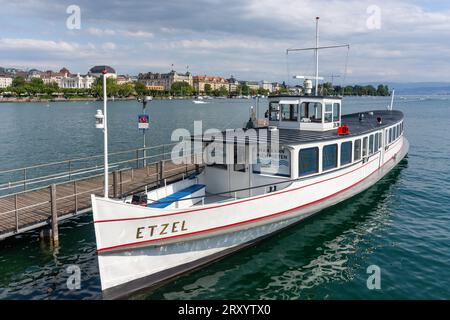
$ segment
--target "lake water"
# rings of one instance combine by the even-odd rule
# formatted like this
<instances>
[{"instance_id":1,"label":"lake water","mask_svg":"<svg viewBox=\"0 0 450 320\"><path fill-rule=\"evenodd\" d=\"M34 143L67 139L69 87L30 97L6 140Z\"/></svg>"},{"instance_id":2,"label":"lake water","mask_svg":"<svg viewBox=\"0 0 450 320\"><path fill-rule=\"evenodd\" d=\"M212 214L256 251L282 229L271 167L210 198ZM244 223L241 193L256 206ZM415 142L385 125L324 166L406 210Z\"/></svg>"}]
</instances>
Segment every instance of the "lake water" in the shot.
<instances>
[{"instance_id":1,"label":"lake water","mask_svg":"<svg viewBox=\"0 0 450 320\"><path fill-rule=\"evenodd\" d=\"M406 299L450 299L450 138L450 96L408 96L396 100L395 108L405 112L405 131L411 145L409 156L383 180L365 192L336 206L330 208L310 219L245 250L181 277L161 287L135 297L141 299ZM60 247L54 252L40 241L38 232L30 232L0 242L0 299L82 299L99 298L100 285L91 215L87 214L62 223L60 227ZM94 111L102 107L100 102L0 104L0 170L102 153L102 133L94 128ZM177 128L192 130L194 120L203 120L204 128L228 128L241 127L248 119L250 105L254 104L254 100L214 100L207 104L194 104L190 101L152 101L149 109L151 118L148 140L152 146L170 142L171 131ZM109 103L110 139L110 151L117 151L142 146L142 135L136 128L137 115L141 112L141 106L135 101ZM385 108L390 98L352 98L344 98L344 113ZM65 269L72 264L81 267L81 290L68 290L66 283L69 275ZM367 289L367 268L372 265L381 267L381 290ZM261 101L260 112L264 112L265 101Z\"/></svg>"}]
</instances>

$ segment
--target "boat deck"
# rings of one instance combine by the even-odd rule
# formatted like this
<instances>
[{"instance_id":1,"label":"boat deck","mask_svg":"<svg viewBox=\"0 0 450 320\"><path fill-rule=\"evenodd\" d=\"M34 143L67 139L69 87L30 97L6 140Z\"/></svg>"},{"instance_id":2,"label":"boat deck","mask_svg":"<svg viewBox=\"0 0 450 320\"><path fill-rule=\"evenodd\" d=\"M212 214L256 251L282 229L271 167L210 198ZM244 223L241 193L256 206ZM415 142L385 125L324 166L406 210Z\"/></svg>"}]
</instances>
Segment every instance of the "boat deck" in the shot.
<instances>
[{"instance_id":1,"label":"boat deck","mask_svg":"<svg viewBox=\"0 0 450 320\"><path fill-rule=\"evenodd\" d=\"M367 133L387 127L399 122L403 119L403 112L396 110L376 110L350 114L342 116L341 123L349 126L350 133L347 135L338 135L337 130L332 130L321 132L317 131L301 130L301 123L300 126L300 130L292 129L278 129L276 132L278 133L280 145L299 145L317 141L335 140L341 138L356 136ZM244 143L243 138L226 137L225 130L223 133L224 143L231 143L235 142L240 143ZM206 135L201 139L206 142L212 141L221 142L216 138L215 140ZM262 130L267 131L267 127L256 129L257 137ZM255 144L254 137L250 137L249 141L248 137L246 141L247 145L251 141ZM378 124L377 120L378 116L382 118L382 124ZM191 139L198 140L202 138L195 136ZM270 135L268 135L267 140L270 144ZM360 121L360 115L363 115L363 120Z\"/></svg>"}]
</instances>

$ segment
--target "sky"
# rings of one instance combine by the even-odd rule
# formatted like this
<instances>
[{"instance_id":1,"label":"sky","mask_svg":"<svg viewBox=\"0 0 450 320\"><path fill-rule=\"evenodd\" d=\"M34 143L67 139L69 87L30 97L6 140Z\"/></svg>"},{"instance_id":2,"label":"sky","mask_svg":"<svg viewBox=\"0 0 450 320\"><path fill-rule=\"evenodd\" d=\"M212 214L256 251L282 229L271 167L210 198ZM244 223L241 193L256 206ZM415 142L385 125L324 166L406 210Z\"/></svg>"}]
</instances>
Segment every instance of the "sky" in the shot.
<instances>
[{"instance_id":1,"label":"sky","mask_svg":"<svg viewBox=\"0 0 450 320\"><path fill-rule=\"evenodd\" d=\"M335 84L366 82L450 82L450 1L419 1L393 0L389 1L341 0L174 0L149 0L145 1L131 0L88 1L82 0L59 1L31 0L0 0L2 11L0 34L0 66L43 70L67 68L73 73L86 73L94 65L110 65L120 74L136 75L141 72L169 72L172 68L179 72L189 72L199 75L214 75L249 80L285 81L295 85L294 75L314 75L314 53L310 51L286 55L286 48L312 47L315 43L315 17L319 15L320 45L350 44L350 49L333 49L320 51L320 74L329 80L333 76ZM79 9L79 16L72 10L74 6Z\"/></svg>"}]
</instances>

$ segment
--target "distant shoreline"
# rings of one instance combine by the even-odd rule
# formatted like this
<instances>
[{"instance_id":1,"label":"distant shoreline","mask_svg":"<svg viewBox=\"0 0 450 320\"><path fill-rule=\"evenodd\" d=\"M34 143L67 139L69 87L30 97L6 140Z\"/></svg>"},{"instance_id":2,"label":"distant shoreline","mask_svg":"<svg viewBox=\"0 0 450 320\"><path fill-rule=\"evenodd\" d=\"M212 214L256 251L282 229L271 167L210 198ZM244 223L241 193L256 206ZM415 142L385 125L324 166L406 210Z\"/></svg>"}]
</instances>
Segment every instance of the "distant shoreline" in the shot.
<instances>
[{"instance_id":1,"label":"distant shoreline","mask_svg":"<svg viewBox=\"0 0 450 320\"><path fill-rule=\"evenodd\" d=\"M69 98L71 99L61 98L48 99L42 98L35 98L27 97L23 98L9 97L8 98L2 97L4 98L0 98L0 103L31 103L35 102L39 103L40 102L75 102L96 101L103 101L103 100L96 98ZM134 97L129 97L127 98L114 98L115 101L123 101L133 100L137 99ZM110 101L112 100L111 98Z\"/></svg>"}]
</instances>

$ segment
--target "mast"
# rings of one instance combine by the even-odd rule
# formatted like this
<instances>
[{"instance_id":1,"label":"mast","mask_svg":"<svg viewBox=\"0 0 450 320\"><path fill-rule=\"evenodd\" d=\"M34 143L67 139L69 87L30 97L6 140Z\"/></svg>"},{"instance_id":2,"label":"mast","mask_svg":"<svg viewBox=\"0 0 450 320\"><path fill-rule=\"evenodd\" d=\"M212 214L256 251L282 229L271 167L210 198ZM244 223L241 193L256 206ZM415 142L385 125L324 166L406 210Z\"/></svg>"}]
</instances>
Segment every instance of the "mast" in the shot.
<instances>
[{"instance_id":1,"label":"mast","mask_svg":"<svg viewBox=\"0 0 450 320\"><path fill-rule=\"evenodd\" d=\"M316 60L315 76L295 76L294 78L300 79L311 80L315 79L315 95L318 95L318 84L319 80L323 80L323 78L319 76L319 50L327 49L342 48L346 47L348 52L350 48L350 44L337 45L323 46L319 46L319 21L320 17L316 17L316 42L315 47L301 48L292 48L286 49L287 56L291 52L310 51L314 51ZM312 90L312 80L311 82L311 92Z\"/></svg>"},{"instance_id":2,"label":"mast","mask_svg":"<svg viewBox=\"0 0 450 320\"><path fill-rule=\"evenodd\" d=\"M319 32L319 17L316 17L316 46L315 52L316 58L316 62L315 81L315 94L317 97L318 93L318 84L319 78L318 80L319 74Z\"/></svg>"},{"instance_id":3,"label":"mast","mask_svg":"<svg viewBox=\"0 0 450 320\"><path fill-rule=\"evenodd\" d=\"M103 73L103 91L104 101L103 105L104 111L103 109L104 117L104 197L107 198L109 197L109 177L108 154L108 142L107 119L107 93L106 76L107 72L106 68L104 69L102 73Z\"/></svg>"}]
</instances>

